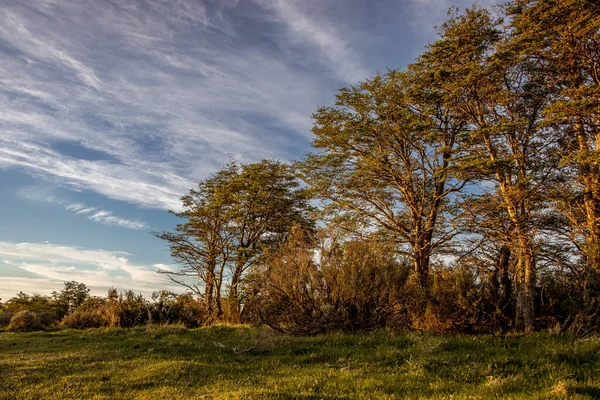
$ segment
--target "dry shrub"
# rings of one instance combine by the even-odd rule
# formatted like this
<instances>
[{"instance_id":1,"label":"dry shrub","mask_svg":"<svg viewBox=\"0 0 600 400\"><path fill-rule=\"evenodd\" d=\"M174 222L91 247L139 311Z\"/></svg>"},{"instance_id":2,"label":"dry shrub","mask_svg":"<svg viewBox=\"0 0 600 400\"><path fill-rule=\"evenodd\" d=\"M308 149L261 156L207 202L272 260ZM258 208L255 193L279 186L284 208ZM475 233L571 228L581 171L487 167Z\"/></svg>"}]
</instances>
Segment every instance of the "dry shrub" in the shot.
<instances>
[{"instance_id":1,"label":"dry shrub","mask_svg":"<svg viewBox=\"0 0 600 400\"><path fill-rule=\"evenodd\" d=\"M153 303L149 305L150 315L149 323L168 324L182 324L189 328L195 328L203 325L206 321L206 317L208 314L206 304L199 299L194 298L191 294L176 294L165 290L154 292L152 297Z\"/></svg>"},{"instance_id":2,"label":"dry shrub","mask_svg":"<svg viewBox=\"0 0 600 400\"><path fill-rule=\"evenodd\" d=\"M347 241L339 245L331 235L323 235L318 242L312 241L302 232L296 229L291 234L287 241L276 251L267 252L261 269L251 277L252 296L247 304L248 312L257 320L279 331L296 334L314 334L333 330L356 331L388 326L396 322L397 302L409 270L405 264L398 261L392 247L373 238L365 241Z\"/></svg>"},{"instance_id":3,"label":"dry shrub","mask_svg":"<svg viewBox=\"0 0 600 400\"><path fill-rule=\"evenodd\" d=\"M8 326L8 329L12 331L31 331L42 330L48 327L51 322L51 318L43 313L37 313L33 311L28 310L24 310L16 313L12 317Z\"/></svg>"},{"instance_id":4,"label":"dry shrub","mask_svg":"<svg viewBox=\"0 0 600 400\"><path fill-rule=\"evenodd\" d=\"M66 328L78 329L97 328L102 327L106 325L106 321L102 315L99 311L77 311L73 313L65 315L61 321L60 326Z\"/></svg>"},{"instance_id":5,"label":"dry shrub","mask_svg":"<svg viewBox=\"0 0 600 400\"><path fill-rule=\"evenodd\" d=\"M309 240L307 236L296 230L276 251L267 251L261 268L250 279L252 292L245 306L251 320L258 321L284 333L301 334L315 334L334 330L353 331L387 327L443 332L478 332L491 329L489 319L485 311L485 292L482 288L479 277L470 269L457 266L450 268L441 265L430 272L428 288L423 288L418 279L411 275L410 262L398 257L393 245L375 236L362 240L346 240L338 244L331 233L316 240Z\"/></svg>"},{"instance_id":6,"label":"dry shrub","mask_svg":"<svg viewBox=\"0 0 600 400\"><path fill-rule=\"evenodd\" d=\"M408 312L411 316L413 329L417 330L441 332L477 332L489 328L485 322L485 316L483 311L484 301L483 292L477 282L477 277L470 269L458 267L452 268L443 267L438 270L432 270L428 291L423 290L418 284L412 282L407 285L404 297L409 301Z\"/></svg>"},{"instance_id":7,"label":"dry shrub","mask_svg":"<svg viewBox=\"0 0 600 400\"><path fill-rule=\"evenodd\" d=\"M120 293L113 288L109 290L106 303L102 308L102 315L109 327L117 327L128 328L141 325L145 325L151 321L151 311L148 303L141 294L136 294L131 290Z\"/></svg>"}]
</instances>

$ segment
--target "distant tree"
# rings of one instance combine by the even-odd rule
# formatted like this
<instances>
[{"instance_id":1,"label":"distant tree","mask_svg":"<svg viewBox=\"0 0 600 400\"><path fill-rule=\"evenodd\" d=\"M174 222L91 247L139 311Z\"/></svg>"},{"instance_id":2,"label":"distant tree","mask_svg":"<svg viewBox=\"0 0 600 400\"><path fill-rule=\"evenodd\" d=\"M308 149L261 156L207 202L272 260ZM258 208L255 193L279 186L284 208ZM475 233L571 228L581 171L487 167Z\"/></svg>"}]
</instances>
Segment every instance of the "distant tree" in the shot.
<instances>
[{"instance_id":1,"label":"distant tree","mask_svg":"<svg viewBox=\"0 0 600 400\"><path fill-rule=\"evenodd\" d=\"M79 306L89 299L90 289L85 284L74 281L70 281L68 282L64 282L64 288L59 292L54 291L51 295L52 298L58 311L59 317L72 313Z\"/></svg>"},{"instance_id":2,"label":"distant tree","mask_svg":"<svg viewBox=\"0 0 600 400\"><path fill-rule=\"evenodd\" d=\"M231 210L233 202L231 193L225 189L229 183L237 177L239 167L234 163L229 163L222 169L200 183L197 189L193 189L186 195L182 197L183 211L170 211L176 216L186 220L184 223L178 224L174 232L161 232L154 234L159 238L168 242L173 259L182 267L176 271L160 271L168 276L172 281L185 287L203 298L209 314L218 318L222 317L223 311L221 298L227 266L232 259L233 245L232 233L229 227Z\"/></svg>"},{"instance_id":3,"label":"distant tree","mask_svg":"<svg viewBox=\"0 0 600 400\"><path fill-rule=\"evenodd\" d=\"M16 295L5 302L5 310L14 313L21 311L28 310L38 312L42 312L50 314L54 313L55 309L50 298L36 293L29 295L21 291Z\"/></svg>"},{"instance_id":4,"label":"distant tree","mask_svg":"<svg viewBox=\"0 0 600 400\"><path fill-rule=\"evenodd\" d=\"M174 281L203 296L209 304L213 304L218 318L223 313L222 290L227 289L228 318L237 322L241 317L243 298L241 288L245 276L249 270L256 265L265 248L277 243L288 234L291 227L297 224L309 227L313 224L310 218L307 192L301 188L290 166L277 161L266 160L255 164L239 165L232 161L221 170L200 183L198 187L182 198L184 210L173 214L188 220L177 226L175 233L165 232L155 235L168 242L174 259L184 267L177 271L162 271Z\"/></svg>"}]
</instances>

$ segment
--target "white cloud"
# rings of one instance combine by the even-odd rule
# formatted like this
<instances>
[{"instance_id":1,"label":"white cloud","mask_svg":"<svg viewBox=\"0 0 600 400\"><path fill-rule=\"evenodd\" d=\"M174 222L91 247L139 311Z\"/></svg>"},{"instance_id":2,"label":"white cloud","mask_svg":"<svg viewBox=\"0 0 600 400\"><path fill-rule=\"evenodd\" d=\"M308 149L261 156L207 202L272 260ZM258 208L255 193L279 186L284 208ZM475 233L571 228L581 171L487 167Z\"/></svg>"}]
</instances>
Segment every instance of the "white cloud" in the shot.
<instances>
[{"instance_id":1,"label":"white cloud","mask_svg":"<svg viewBox=\"0 0 600 400\"><path fill-rule=\"evenodd\" d=\"M7 298L21 290L27 293L38 291L44 295L54 290L60 290L64 281L75 280L86 284L98 295L105 294L107 288L114 287L121 289L132 289L148 296L155 290L166 289L181 291L181 287L176 286L163 275L159 275L156 271L165 267L164 265L137 265L128 260L131 255L125 252L96 249L88 249L77 247L43 243L22 243L0 242L0 258L4 263L36 275L40 278L4 277L0 278L0 297Z\"/></svg>"},{"instance_id":2,"label":"white cloud","mask_svg":"<svg viewBox=\"0 0 600 400\"><path fill-rule=\"evenodd\" d=\"M21 49L28 55L72 71L79 77L84 84L97 89L100 83L99 79L95 74L92 68L87 66L75 59L64 50L55 44L48 40L42 40L30 31L25 25L22 19L8 9L4 9L2 17L3 24L0 25L0 37L8 37L12 38L12 44Z\"/></svg>"},{"instance_id":3,"label":"white cloud","mask_svg":"<svg viewBox=\"0 0 600 400\"><path fill-rule=\"evenodd\" d=\"M96 222L108 225L113 225L122 227L128 229L139 230L146 229L149 227L143 222L138 220L123 218L116 216L110 211L99 209L95 207L89 207L80 203L73 203L68 205L64 208L79 215L84 215L89 219Z\"/></svg>"},{"instance_id":4,"label":"white cloud","mask_svg":"<svg viewBox=\"0 0 600 400\"><path fill-rule=\"evenodd\" d=\"M8 141L0 139L0 168L19 167L37 176L54 183L77 190L91 190L112 199L127 201L147 207L170 209L176 209L180 206L179 197L193 185L192 181L184 179L170 172L168 166L150 162L140 162L145 168L131 168L126 164L119 164L103 161L92 161L76 159L62 155L52 150L36 144Z\"/></svg>"}]
</instances>

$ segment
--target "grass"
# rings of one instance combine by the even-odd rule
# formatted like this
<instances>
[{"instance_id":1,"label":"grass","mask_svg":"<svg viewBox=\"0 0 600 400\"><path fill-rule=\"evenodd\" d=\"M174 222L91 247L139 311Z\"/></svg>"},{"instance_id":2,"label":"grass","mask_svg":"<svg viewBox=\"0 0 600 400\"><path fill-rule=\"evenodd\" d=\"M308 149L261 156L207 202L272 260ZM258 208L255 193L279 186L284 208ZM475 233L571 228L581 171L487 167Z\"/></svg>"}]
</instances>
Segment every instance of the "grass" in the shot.
<instances>
[{"instance_id":1,"label":"grass","mask_svg":"<svg viewBox=\"0 0 600 400\"><path fill-rule=\"evenodd\" d=\"M0 399L79 398L113 399L118 398L162 399L187 398L296 398L300 399L403 398L440 398L457 399L520 398L600 398L600 337L581 340L572 337L541 333L525 337L457 336L379 332L358 335L334 334L306 338L279 336L269 331L243 327L217 326L195 330L173 327L152 327L128 330L120 329L76 331L72 330L30 333L0 332Z\"/></svg>"}]
</instances>

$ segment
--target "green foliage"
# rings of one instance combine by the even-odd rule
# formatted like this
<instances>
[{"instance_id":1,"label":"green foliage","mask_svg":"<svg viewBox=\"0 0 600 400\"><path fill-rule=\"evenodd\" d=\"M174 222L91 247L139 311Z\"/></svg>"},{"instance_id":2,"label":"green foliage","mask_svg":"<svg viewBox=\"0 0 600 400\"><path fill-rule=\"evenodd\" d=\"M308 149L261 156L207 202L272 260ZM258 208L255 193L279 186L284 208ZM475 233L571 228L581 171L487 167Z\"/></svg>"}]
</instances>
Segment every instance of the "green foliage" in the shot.
<instances>
[{"instance_id":1,"label":"green foliage","mask_svg":"<svg viewBox=\"0 0 600 400\"><path fill-rule=\"evenodd\" d=\"M202 182L182 198L184 210L175 214L187 221L178 225L175 232L164 232L155 234L169 243L172 256L182 266L178 272L164 271L170 278L203 298L206 309L212 318L239 322L241 315L241 307L245 294L240 291L246 275L257 263L265 249L277 243L288 233L292 225L299 224L309 228L313 225L309 214L308 193L300 187L290 166L277 161L265 160L259 163L242 165L232 162ZM228 302L222 302L222 293L227 290Z\"/></svg>"},{"instance_id":2,"label":"green foliage","mask_svg":"<svg viewBox=\"0 0 600 400\"><path fill-rule=\"evenodd\" d=\"M450 105L447 97L430 84L429 70L415 64L405 72L392 71L339 91L335 107L321 107L314 116L315 122L313 147L321 151L307 156L300 165L302 176L316 194L328 204L326 211L333 214L348 214L363 222L363 230L373 226L389 232L404 253L412 257L415 271L423 287L427 285L430 259L436 250L456 233L448 219L454 195L464 184L463 174L456 173L455 161L462 153L462 137L465 123Z\"/></svg>"},{"instance_id":3,"label":"green foliage","mask_svg":"<svg viewBox=\"0 0 600 400\"><path fill-rule=\"evenodd\" d=\"M5 312L0 312L0 328L3 328L9 325L10 321L14 314L12 312L4 311Z\"/></svg>"},{"instance_id":4,"label":"green foliage","mask_svg":"<svg viewBox=\"0 0 600 400\"><path fill-rule=\"evenodd\" d=\"M6 301L5 306L5 310L9 312L16 313L20 311L29 310L40 312L44 312L50 314L54 314L56 310L55 309L52 300L48 297L34 293L32 296L21 291L14 297Z\"/></svg>"},{"instance_id":5,"label":"green foliage","mask_svg":"<svg viewBox=\"0 0 600 400\"><path fill-rule=\"evenodd\" d=\"M89 298L90 289L85 284L74 281L64 282L64 288L59 292L53 292L52 297L54 301L54 307L56 308L59 318L74 311Z\"/></svg>"}]
</instances>

